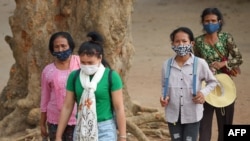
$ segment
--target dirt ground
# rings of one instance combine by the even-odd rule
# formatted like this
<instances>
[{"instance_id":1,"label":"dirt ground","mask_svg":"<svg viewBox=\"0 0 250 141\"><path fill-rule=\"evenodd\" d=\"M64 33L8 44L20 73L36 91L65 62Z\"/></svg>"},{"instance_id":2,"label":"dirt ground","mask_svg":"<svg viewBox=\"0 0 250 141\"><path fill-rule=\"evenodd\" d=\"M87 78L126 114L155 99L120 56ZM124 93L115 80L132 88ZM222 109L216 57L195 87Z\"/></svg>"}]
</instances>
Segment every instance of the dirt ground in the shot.
<instances>
[{"instance_id":1,"label":"dirt ground","mask_svg":"<svg viewBox=\"0 0 250 141\"><path fill-rule=\"evenodd\" d=\"M174 54L170 47L170 43L169 34L176 28L182 26L190 27L196 36L202 34L202 27L200 23L200 15L203 9L207 7L217 7L223 12L225 23L223 30L232 34L243 56L244 62L241 68L242 74L235 78L234 79L237 89L237 98L235 108L234 124L250 124L250 110L247 108L250 107L250 96L247 91L250 84L250 66L249 62L250 48L248 47L250 44L249 36L250 38L250 20L248 19L250 11L250 0L209 0L211 1L203 0L135 0L132 24L133 43L135 48L135 53L132 66L129 73L128 86L129 94L133 100L142 105L159 109L160 111L164 110L160 106L159 101L160 93L160 77L162 64L166 59ZM0 31L0 92L6 84L9 77L9 73L10 67L14 62L11 50L4 40L5 35L12 35L8 22L8 17L12 15L15 8L15 3L12 1L0 0L0 23L1 21ZM217 133L216 120L214 120L213 127L213 134L212 141L217 141Z\"/></svg>"}]
</instances>

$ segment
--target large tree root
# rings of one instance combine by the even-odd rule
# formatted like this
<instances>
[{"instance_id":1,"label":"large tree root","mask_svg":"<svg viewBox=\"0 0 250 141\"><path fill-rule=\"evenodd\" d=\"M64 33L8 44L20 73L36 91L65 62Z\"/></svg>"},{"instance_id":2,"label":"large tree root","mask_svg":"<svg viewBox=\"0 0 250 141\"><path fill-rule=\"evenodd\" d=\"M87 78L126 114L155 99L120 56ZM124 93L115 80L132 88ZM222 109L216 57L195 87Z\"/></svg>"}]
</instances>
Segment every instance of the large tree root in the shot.
<instances>
[{"instance_id":1,"label":"large tree root","mask_svg":"<svg viewBox=\"0 0 250 141\"><path fill-rule=\"evenodd\" d=\"M22 132L18 132L10 136L7 136L3 138L0 138L1 141L42 141L42 139L40 133L40 127L38 127L34 129L26 129L26 130Z\"/></svg>"},{"instance_id":2,"label":"large tree root","mask_svg":"<svg viewBox=\"0 0 250 141\"><path fill-rule=\"evenodd\" d=\"M132 111L134 115L130 117L127 117L127 131L135 136L136 139L140 141L149 141L149 138L146 136L154 136L161 139L166 139L170 137L167 127L166 121L163 113L158 112L158 110L153 108L145 107L143 107L137 104L134 104L132 109L134 109Z\"/></svg>"},{"instance_id":3,"label":"large tree root","mask_svg":"<svg viewBox=\"0 0 250 141\"><path fill-rule=\"evenodd\" d=\"M22 136L17 138L15 141L35 141L42 140L39 138L41 138L39 130L35 129L33 130L27 131L27 135Z\"/></svg>"},{"instance_id":4,"label":"large tree root","mask_svg":"<svg viewBox=\"0 0 250 141\"><path fill-rule=\"evenodd\" d=\"M164 114L159 112L158 110L153 108L143 107L137 104L134 104L132 110L134 115L129 117L127 117L127 125L128 137L128 141L134 141L135 137L138 141L150 141L150 139L155 138L161 139L164 140L168 140L170 137L169 133L167 129L167 125L165 119ZM39 126L34 129L27 129L23 135L15 139L15 141L34 141L32 140L40 141L41 139L40 132L40 128ZM133 137L129 135L132 133ZM8 141L10 140L5 140Z\"/></svg>"}]
</instances>

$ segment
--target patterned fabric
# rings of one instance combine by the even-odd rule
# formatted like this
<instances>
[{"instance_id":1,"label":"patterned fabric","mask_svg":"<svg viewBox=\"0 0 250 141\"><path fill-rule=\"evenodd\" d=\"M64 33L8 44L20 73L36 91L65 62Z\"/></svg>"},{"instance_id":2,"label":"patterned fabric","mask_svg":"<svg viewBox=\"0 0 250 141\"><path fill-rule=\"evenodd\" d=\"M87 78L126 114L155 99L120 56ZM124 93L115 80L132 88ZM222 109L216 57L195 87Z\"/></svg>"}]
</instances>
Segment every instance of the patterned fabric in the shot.
<instances>
[{"instance_id":1,"label":"patterned fabric","mask_svg":"<svg viewBox=\"0 0 250 141\"><path fill-rule=\"evenodd\" d=\"M82 94L80 102L78 109L78 113L76 131L75 135L76 141L98 141L98 129L97 122L96 105L95 90L96 92L97 85L101 79L104 73L105 69L105 67L101 64L98 69L96 73L94 75L91 81L90 80L90 76L85 74L81 69L80 75L80 79L81 83L84 88L83 94Z\"/></svg>"},{"instance_id":2,"label":"patterned fabric","mask_svg":"<svg viewBox=\"0 0 250 141\"><path fill-rule=\"evenodd\" d=\"M73 141L73 136L75 125L71 125L66 126L66 127L62 137L62 141ZM50 141L54 141L56 138L56 133L58 125L56 124L52 124L48 123L48 125L49 137Z\"/></svg>"},{"instance_id":3,"label":"patterned fabric","mask_svg":"<svg viewBox=\"0 0 250 141\"><path fill-rule=\"evenodd\" d=\"M197 56L205 59L209 65L213 62L216 61L222 61L220 56L216 51L216 49L224 56L228 58L228 62L227 62L229 67L236 67L240 66L243 62L241 53L240 52L233 39L232 35L228 33L221 32L217 34L219 39L217 43L216 43L212 46L204 42L205 34L202 35L197 37L195 40L195 44L193 48L194 54Z\"/></svg>"},{"instance_id":4,"label":"patterned fabric","mask_svg":"<svg viewBox=\"0 0 250 141\"><path fill-rule=\"evenodd\" d=\"M49 64L43 69L41 79L41 100L40 104L41 112L46 112L47 114L47 122L54 124L58 124L61 108L62 108L64 99L66 95L66 88L65 88L68 76L70 72L79 68L80 66L80 61L79 56L75 55L72 55L70 61L70 66L68 70L61 70L57 69L54 63ZM75 125L76 123L76 113L77 107L76 104L73 113L70 118L68 125Z\"/></svg>"},{"instance_id":5,"label":"patterned fabric","mask_svg":"<svg viewBox=\"0 0 250 141\"><path fill-rule=\"evenodd\" d=\"M172 46L172 48L176 53L177 55L182 56L188 55L187 54L192 52L191 47L193 46L190 44L187 45L182 45L176 46Z\"/></svg>"}]
</instances>

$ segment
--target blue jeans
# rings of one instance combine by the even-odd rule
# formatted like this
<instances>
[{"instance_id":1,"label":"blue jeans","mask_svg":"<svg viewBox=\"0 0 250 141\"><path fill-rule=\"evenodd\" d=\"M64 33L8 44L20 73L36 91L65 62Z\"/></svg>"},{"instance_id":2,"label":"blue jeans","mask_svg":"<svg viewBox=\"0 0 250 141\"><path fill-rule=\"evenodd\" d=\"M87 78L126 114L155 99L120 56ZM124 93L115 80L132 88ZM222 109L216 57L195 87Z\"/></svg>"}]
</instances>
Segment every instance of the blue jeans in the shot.
<instances>
[{"instance_id":1,"label":"blue jeans","mask_svg":"<svg viewBox=\"0 0 250 141\"><path fill-rule=\"evenodd\" d=\"M171 141L197 141L198 134L199 130L200 122L190 123L186 124L182 124L179 122L178 122L174 124L172 123L168 123L168 125L171 137Z\"/></svg>"},{"instance_id":2,"label":"blue jeans","mask_svg":"<svg viewBox=\"0 0 250 141\"><path fill-rule=\"evenodd\" d=\"M116 125L114 119L109 119L111 120L101 121L103 122L98 122L98 141L117 141L117 134ZM74 141L76 140L74 136Z\"/></svg>"},{"instance_id":3,"label":"blue jeans","mask_svg":"<svg viewBox=\"0 0 250 141\"><path fill-rule=\"evenodd\" d=\"M115 122L112 118L111 120L101 121L103 122L98 122L98 138L99 140L97 141L117 141L117 132Z\"/></svg>"}]
</instances>

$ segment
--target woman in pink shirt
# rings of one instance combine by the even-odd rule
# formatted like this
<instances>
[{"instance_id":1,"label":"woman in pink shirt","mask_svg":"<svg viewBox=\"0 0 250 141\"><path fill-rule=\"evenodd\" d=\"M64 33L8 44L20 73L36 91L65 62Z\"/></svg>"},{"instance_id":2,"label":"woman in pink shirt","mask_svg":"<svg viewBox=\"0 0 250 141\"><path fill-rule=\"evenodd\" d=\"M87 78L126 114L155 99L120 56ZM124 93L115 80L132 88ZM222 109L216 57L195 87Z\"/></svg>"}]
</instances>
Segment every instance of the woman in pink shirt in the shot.
<instances>
[{"instance_id":1,"label":"woman in pink shirt","mask_svg":"<svg viewBox=\"0 0 250 141\"><path fill-rule=\"evenodd\" d=\"M41 101L40 105L41 111L41 119L40 123L41 129L41 134L43 138L48 138L52 141L54 141L59 120L60 113L66 94L66 84L68 76L70 72L79 68L80 63L79 56L72 55L75 45L73 40L70 34L66 32L57 32L52 35L49 42L49 49L51 54L55 57L54 62L49 64L43 69L41 79ZM76 104L67 126L64 132L63 137L63 141L72 141L73 139L74 128L76 123Z\"/></svg>"}]
</instances>

